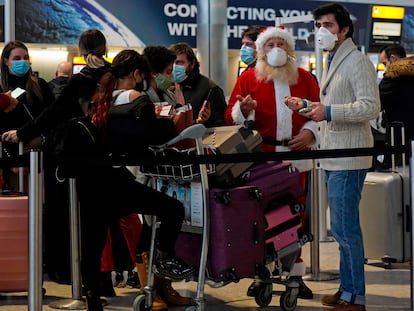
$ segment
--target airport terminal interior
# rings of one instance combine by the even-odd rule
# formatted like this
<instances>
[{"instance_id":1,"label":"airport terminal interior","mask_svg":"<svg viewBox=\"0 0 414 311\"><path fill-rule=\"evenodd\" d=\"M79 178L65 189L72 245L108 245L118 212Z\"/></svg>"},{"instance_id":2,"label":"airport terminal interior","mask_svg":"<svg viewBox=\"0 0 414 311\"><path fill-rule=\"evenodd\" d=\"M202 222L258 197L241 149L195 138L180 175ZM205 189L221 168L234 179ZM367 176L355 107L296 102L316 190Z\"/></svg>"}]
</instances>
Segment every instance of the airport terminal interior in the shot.
<instances>
[{"instance_id":1,"label":"airport terminal interior","mask_svg":"<svg viewBox=\"0 0 414 311\"><path fill-rule=\"evenodd\" d=\"M189 306L185 307L169 306L167 310L208 311L271 311L275 310L292 311L317 311L330 309L321 304L320 300L324 295L333 294L339 289L339 246L330 234L328 218L321 229L319 239L302 245L302 256L306 265L305 284L313 290L314 298L309 300L297 299L297 305L289 310L282 310L280 299L285 289L282 285L273 285L272 300L268 306L260 307L254 298L246 295L247 289L253 280L248 278L216 288L206 283L203 288L204 310L197 310ZM378 258L367 258L365 265L366 293L367 297L366 310L371 311L414 311L414 274L411 260L388 263ZM45 293L41 300L42 310L34 310L29 291L0 293L0 311L40 311L63 310L87 310L84 298L74 299L73 286L57 283L49 279L48 274L43 274L43 289ZM33 71L48 82L55 76L56 65L64 59L73 64L73 73L77 73L86 64L79 54L76 44L45 44L36 42L27 44L30 52L30 59ZM228 48L224 54L226 69L220 68L213 73L220 79L220 73L225 72L226 82L223 87L227 99L238 77L246 65L241 63L239 46ZM120 288L114 288L116 296L110 297L102 297L105 311L139 311L134 305L139 289L127 286ZM315 50L297 50L297 60L302 67L316 73ZM174 282L174 288L183 295L197 298L197 281L182 282ZM366 1L339 1L357 4L365 3L381 5L398 5L413 8L412 0ZM377 50L362 47L376 68L379 81L384 71L384 67L379 60ZM111 60L124 46L113 45L108 47L107 59ZM206 56L203 51L195 49L199 57ZM133 48L142 53L143 46L135 46ZM242 8L245 4L238 0L237 4ZM401 23L401 20L393 19L394 23ZM90 2L112 2L110 1L85 1ZM4 44L0 43L0 52ZM414 22L414 14L410 20ZM414 50L408 54L413 56Z\"/></svg>"}]
</instances>

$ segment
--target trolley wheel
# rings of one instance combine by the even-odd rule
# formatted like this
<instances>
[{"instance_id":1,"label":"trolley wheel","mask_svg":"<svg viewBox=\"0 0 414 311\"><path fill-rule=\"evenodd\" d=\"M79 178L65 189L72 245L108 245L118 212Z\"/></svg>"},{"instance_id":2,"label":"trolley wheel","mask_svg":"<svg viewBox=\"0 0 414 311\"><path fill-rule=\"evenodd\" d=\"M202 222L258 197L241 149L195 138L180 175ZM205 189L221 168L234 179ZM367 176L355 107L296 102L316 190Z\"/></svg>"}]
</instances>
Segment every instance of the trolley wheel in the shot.
<instances>
[{"instance_id":1,"label":"trolley wheel","mask_svg":"<svg viewBox=\"0 0 414 311\"><path fill-rule=\"evenodd\" d=\"M293 292L292 294L292 289L288 289L280 295L280 306L283 311L291 311L295 310L297 303L297 294L296 296Z\"/></svg>"},{"instance_id":2,"label":"trolley wheel","mask_svg":"<svg viewBox=\"0 0 414 311\"><path fill-rule=\"evenodd\" d=\"M265 307L269 305L272 299L272 291L273 287L272 284L268 284L264 283L263 284L259 289L257 289L255 297L255 302L261 307Z\"/></svg>"},{"instance_id":3,"label":"trolley wheel","mask_svg":"<svg viewBox=\"0 0 414 311\"><path fill-rule=\"evenodd\" d=\"M146 296L143 294L138 296L134 299L133 306L133 311L150 311L153 309L150 307L146 307L145 302L146 304Z\"/></svg>"}]
</instances>

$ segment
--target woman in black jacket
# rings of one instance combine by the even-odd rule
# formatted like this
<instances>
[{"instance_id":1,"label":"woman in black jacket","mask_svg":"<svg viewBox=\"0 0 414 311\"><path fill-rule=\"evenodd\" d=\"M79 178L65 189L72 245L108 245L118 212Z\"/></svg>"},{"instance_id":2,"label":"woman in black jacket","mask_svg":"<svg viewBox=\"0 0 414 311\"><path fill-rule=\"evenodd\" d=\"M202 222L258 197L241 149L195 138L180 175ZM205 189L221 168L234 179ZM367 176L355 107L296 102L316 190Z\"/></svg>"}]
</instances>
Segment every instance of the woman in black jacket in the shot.
<instances>
[{"instance_id":1,"label":"woman in black jacket","mask_svg":"<svg viewBox=\"0 0 414 311\"><path fill-rule=\"evenodd\" d=\"M14 109L8 112L0 111L0 133L10 130L18 128L27 122L37 117L53 100L53 95L45 80L34 75L31 68L28 49L24 43L16 40L8 42L3 49L1 56L0 81L1 91L4 92L20 88L26 91L17 98L18 104ZM17 155L19 147L15 144L5 143L3 147L6 154L12 156ZM4 173L4 178L7 184L17 184L17 176L6 170Z\"/></svg>"},{"instance_id":2,"label":"woman in black jacket","mask_svg":"<svg viewBox=\"0 0 414 311\"><path fill-rule=\"evenodd\" d=\"M194 272L192 267L183 262L175 256L175 245L184 217L184 208L181 202L136 181L134 176L125 168L104 167L83 170L76 175L77 191L81 207L81 221L83 225L82 265L84 286L88 289L90 302L99 301L97 293L95 277L99 274L102 251L105 245L108 226L112 220L127 215L132 212L150 215L157 215L161 223L159 229L157 243L157 253L154 273L173 279L183 279L188 277ZM148 65L143 56L133 50L122 50L114 59L110 70L102 77L97 91L92 99L93 105L91 121L96 144L91 144L88 152L92 155L102 150L108 150L114 154L135 153L138 157L141 152L146 152L149 144L161 144L171 138L174 133L173 121L165 118L158 118L155 113L155 107L148 97L135 90L148 76ZM89 307L89 311L100 311L99 303L93 303L94 309ZM81 149L86 152L86 148Z\"/></svg>"}]
</instances>

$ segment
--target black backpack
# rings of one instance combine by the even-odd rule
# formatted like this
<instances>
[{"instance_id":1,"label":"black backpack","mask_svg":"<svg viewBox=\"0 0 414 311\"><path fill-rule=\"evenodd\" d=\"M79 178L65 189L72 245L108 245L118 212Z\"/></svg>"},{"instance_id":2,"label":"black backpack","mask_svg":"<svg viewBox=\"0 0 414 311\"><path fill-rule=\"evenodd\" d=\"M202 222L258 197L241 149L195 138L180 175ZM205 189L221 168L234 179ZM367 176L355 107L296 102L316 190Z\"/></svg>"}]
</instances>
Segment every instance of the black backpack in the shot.
<instances>
[{"instance_id":1,"label":"black backpack","mask_svg":"<svg viewBox=\"0 0 414 311\"><path fill-rule=\"evenodd\" d=\"M89 156L103 151L103 146L101 142L101 136L98 129L91 123L90 117L77 117L63 123L58 126L46 139L43 148L45 154L53 164L58 168L60 177L76 177L82 170L82 168L75 168L74 157L78 157L76 161L81 161L83 155Z\"/></svg>"}]
</instances>

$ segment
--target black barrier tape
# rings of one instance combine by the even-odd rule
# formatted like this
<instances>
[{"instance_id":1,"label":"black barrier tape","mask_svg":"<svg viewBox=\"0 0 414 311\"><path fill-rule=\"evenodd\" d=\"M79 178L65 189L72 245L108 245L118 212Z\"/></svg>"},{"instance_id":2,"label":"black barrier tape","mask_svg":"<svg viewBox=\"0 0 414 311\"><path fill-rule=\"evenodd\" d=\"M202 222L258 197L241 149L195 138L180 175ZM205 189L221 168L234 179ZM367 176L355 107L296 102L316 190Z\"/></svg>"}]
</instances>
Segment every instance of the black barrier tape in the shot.
<instances>
[{"instance_id":1,"label":"black barrier tape","mask_svg":"<svg viewBox=\"0 0 414 311\"><path fill-rule=\"evenodd\" d=\"M83 155L67 157L59 160L66 168L86 168L116 166L139 165L154 165L158 164L169 165L204 164L234 163L249 162L279 161L288 160L316 159L331 158L337 158L363 156L371 156L383 154L397 154L408 153L409 149L407 145L390 147L390 146L371 148L362 148L323 150L296 151L276 152L261 152L230 154L196 155L190 155L177 152L166 155L133 154L123 155L93 155L87 156ZM24 166L28 166L28 154L5 159L0 159L0 168L4 168Z\"/></svg>"}]
</instances>

